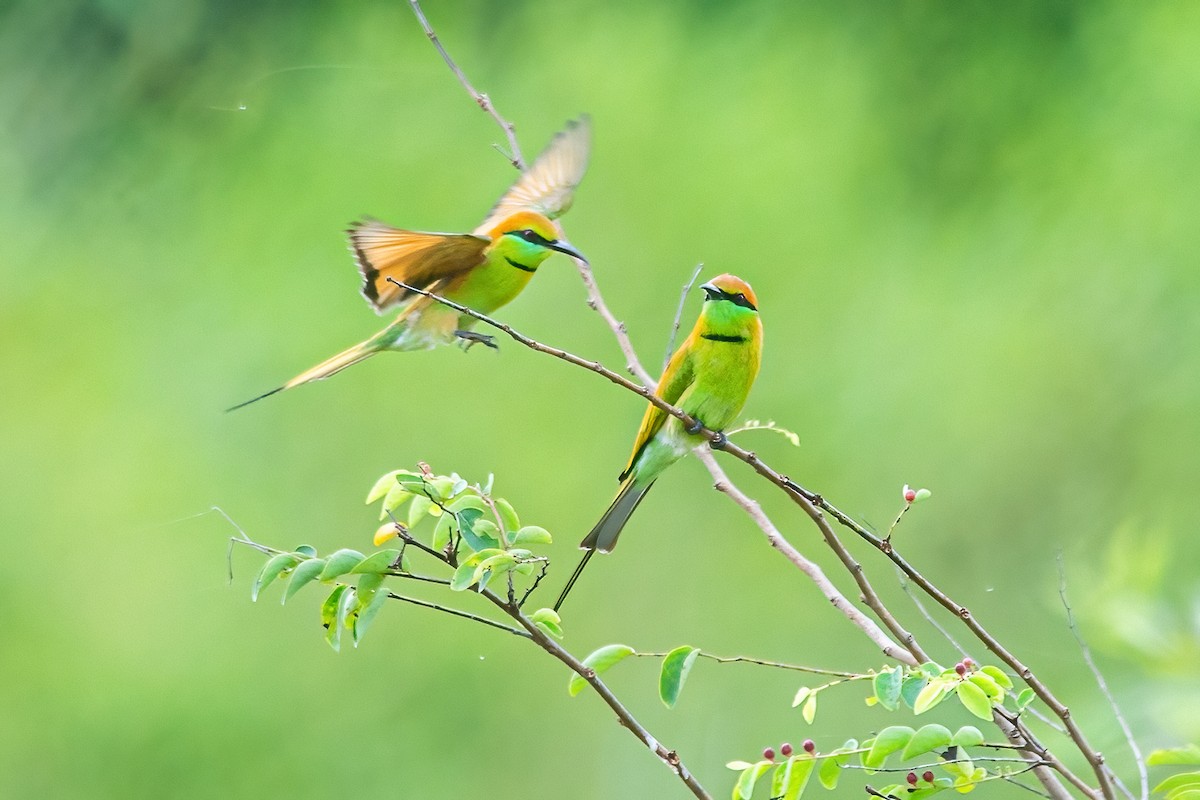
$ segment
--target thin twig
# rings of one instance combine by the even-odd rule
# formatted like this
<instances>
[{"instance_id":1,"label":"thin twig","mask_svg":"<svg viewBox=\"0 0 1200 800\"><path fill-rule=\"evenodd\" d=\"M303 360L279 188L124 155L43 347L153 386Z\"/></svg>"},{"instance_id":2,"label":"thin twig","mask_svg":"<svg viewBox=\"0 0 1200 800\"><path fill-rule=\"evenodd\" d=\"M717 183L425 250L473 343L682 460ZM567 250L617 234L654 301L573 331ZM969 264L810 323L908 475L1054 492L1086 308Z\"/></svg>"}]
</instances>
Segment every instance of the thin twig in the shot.
<instances>
[{"instance_id":1,"label":"thin twig","mask_svg":"<svg viewBox=\"0 0 1200 800\"><path fill-rule=\"evenodd\" d=\"M745 663L826 676L850 679L866 677L856 673L818 668L786 663L743 656L730 656L724 657L701 651L696 653L697 657L720 663ZM669 653L663 652L650 652L636 651L631 654L636 657L644 657L663 658Z\"/></svg>"},{"instance_id":2,"label":"thin twig","mask_svg":"<svg viewBox=\"0 0 1200 800\"><path fill-rule=\"evenodd\" d=\"M506 157L518 170L524 171L526 166L516 137L514 124L500 114L488 95L477 90L471 83L463 71L450 56L427 19L418 0L408 0L425 34L434 45L447 65L467 92L472 96L478 106L492 117L504 132L507 139L510 152Z\"/></svg>"},{"instance_id":3,"label":"thin twig","mask_svg":"<svg viewBox=\"0 0 1200 800\"><path fill-rule=\"evenodd\" d=\"M409 603L467 619L529 639L533 639L527 631L506 625L478 615L412 597L402 595L389 591L388 598Z\"/></svg>"},{"instance_id":4,"label":"thin twig","mask_svg":"<svg viewBox=\"0 0 1200 800\"><path fill-rule=\"evenodd\" d=\"M1147 800L1149 793L1148 772L1141 750L1124 715L1121 710L1102 673L1095 662L1090 649L1083 637L1068 599L1064 556L1061 548L1056 554L1059 582L1059 595L1066 614L1068 625L1079 647L1085 662L1092 673L1102 693L1106 698L1133 755L1138 770L1141 800Z\"/></svg>"},{"instance_id":5,"label":"thin twig","mask_svg":"<svg viewBox=\"0 0 1200 800\"><path fill-rule=\"evenodd\" d=\"M625 323L617 319L608 307L599 289L593 272L588 262L572 257L587 294L586 305L598 313L612 332L625 360L627 371L652 389L657 384L642 365L628 336ZM554 224L560 237L564 235L561 223L555 220Z\"/></svg>"},{"instance_id":6,"label":"thin twig","mask_svg":"<svg viewBox=\"0 0 1200 800\"><path fill-rule=\"evenodd\" d=\"M683 286L674 319L663 361L663 371L667 367L675 348L676 337L680 328L681 320L687 298L705 264L701 262L696 266L687 283Z\"/></svg>"},{"instance_id":7,"label":"thin twig","mask_svg":"<svg viewBox=\"0 0 1200 800\"><path fill-rule=\"evenodd\" d=\"M903 592L908 596L924 619L964 657L969 657L969 653L929 612L924 604L916 594L911 591L907 578L901 573L897 573L899 578L899 584Z\"/></svg>"}]
</instances>

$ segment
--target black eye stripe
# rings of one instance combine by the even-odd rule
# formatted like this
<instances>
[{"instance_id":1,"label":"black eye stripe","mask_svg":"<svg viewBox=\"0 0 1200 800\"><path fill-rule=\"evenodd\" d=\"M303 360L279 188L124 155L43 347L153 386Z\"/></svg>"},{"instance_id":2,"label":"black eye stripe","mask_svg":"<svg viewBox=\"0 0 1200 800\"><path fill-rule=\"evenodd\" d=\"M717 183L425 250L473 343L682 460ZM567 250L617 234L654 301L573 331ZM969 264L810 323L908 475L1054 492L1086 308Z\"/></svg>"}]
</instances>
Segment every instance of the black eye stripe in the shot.
<instances>
[{"instance_id":1,"label":"black eye stripe","mask_svg":"<svg viewBox=\"0 0 1200 800\"><path fill-rule=\"evenodd\" d=\"M532 244L544 246L555 243L556 240L547 239L531 229L518 229L520 230L505 231L506 235L510 235L528 242Z\"/></svg>"},{"instance_id":2,"label":"black eye stripe","mask_svg":"<svg viewBox=\"0 0 1200 800\"><path fill-rule=\"evenodd\" d=\"M716 299L725 300L742 307L757 311L756 306L741 292L734 294L714 287L714 291L717 293L718 297L706 296L706 300Z\"/></svg>"}]
</instances>

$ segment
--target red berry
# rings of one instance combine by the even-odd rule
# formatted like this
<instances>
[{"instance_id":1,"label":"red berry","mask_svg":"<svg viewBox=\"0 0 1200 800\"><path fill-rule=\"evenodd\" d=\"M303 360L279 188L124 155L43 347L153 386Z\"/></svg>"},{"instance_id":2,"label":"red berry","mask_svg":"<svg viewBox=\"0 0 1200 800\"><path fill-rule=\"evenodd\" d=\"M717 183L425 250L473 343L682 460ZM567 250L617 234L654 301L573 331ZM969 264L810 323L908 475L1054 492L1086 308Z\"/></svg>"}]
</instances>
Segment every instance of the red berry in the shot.
<instances>
[{"instance_id":1,"label":"red berry","mask_svg":"<svg viewBox=\"0 0 1200 800\"><path fill-rule=\"evenodd\" d=\"M763 750L763 758L768 761L774 761L775 756L775 752L772 748L768 747Z\"/></svg>"},{"instance_id":2,"label":"red berry","mask_svg":"<svg viewBox=\"0 0 1200 800\"><path fill-rule=\"evenodd\" d=\"M967 673L967 668L965 664L961 662L955 665L955 671L959 676L963 676Z\"/></svg>"},{"instance_id":3,"label":"red berry","mask_svg":"<svg viewBox=\"0 0 1200 800\"><path fill-rule=\"evenodd\" d=\"M786 742L780 745L780 753L785 757L791 756L793 749L792 745Z\"/></svg>"},{"instance_id":4,"label":"red berry","mask_svg":"<svg viewBox=\"0 0 1200 800\"><path fill-rule=\"evenodd\" d=\"M907 776L907 782L911 785L915 786L918 782L918 778L915 772L909 772Z\"/></svg>"},{"instance_id":5,"label":"red berry","mask_svg":"<svg viewBox=\"0 0 1200 800\"><path fill-rule=\"evenodd\" d=\"M935 775L931 771L925 771L922 776L925 781L929 783L933 783Z\"/></svg>"},{"instance_id":6,"label":"red berry","mask_svg":"<svg viewBox=\"0 0 1200 800\"><path fill-rule=\"evenodd\" d=\"M975 662L968 657L963 659L963 664L969 671L975 667Z\"/></svg>"},{"instance_id":7,"label":"red berry","mask_svg":"<svg viewBox=\"0 0 1200 800\"><path fill-rule=\"evenodd\" d=\"M904 493L903 497L906 502L910 503L914 502L916 496L916 492L911 489L907 489Z\"/></svg>"},{"instance_id":8,"label":"red berry","mask_svg":"<svg viewBox=\"0 0 1200 800\"><path fill-rule=\"evenodd\" d=\"M815 745L814 741L810 739L806 739L802 745L803 749L808 753L812 754L815 750Z\"/></svg>"}]
</instances>

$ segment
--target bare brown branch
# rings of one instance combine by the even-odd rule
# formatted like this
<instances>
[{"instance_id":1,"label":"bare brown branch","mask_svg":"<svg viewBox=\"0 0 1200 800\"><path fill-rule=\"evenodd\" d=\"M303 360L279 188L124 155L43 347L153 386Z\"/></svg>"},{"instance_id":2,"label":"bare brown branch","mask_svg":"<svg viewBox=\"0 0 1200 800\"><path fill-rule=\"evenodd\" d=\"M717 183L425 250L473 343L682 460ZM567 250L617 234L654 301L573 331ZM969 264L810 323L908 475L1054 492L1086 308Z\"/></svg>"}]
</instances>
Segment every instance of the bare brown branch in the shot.
<instances>
[{"instance_id":1,"label":"bare brown branch","mask_svg":"<svg viewBox=\"0 0 1200 800\"><path fill-rule=\"evenodd\" d=\"M433 44L449 68L480 108L491 116L503 131L508 141L509 153L505 156L518 170L525 171L526 165L515 132L514 124L501 115L488 95L477 90L469 80L463 71L451 57L427 19L418 0L409 0L411 7L425 34Z\"/></svg>"}]
</instances>

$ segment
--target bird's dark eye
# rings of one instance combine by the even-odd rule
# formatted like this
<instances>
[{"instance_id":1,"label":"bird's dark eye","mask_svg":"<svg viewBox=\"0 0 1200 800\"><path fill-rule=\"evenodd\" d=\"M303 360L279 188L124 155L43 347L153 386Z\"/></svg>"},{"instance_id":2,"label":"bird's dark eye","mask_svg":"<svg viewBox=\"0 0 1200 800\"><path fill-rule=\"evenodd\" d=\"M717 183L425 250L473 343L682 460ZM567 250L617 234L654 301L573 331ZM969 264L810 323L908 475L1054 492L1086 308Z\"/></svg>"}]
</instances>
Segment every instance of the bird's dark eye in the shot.
<instances>
[{"instance_id":1,"label":"bird's dark eye","mask_svg":"<svg viewBox=\"0 0 1200 800\"><path fill-rule=\"evenodd\" d=\"M744 293L739 293L735 295L736 300L740 302L745 301L745 297Z\"/></svg>"},{"instance_id":2,"label":"bird's dark eye","mask_svg":"<svg viewBox=\"0 0 1200 800\"><path fill-rule=\"evenodd\" d=\"M522 231L523 237L527 239L540 238L532 229L526 229Z\"/></svg>"}]
</instances>

